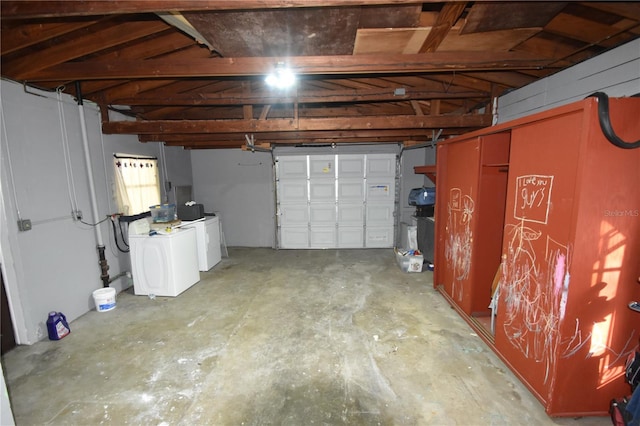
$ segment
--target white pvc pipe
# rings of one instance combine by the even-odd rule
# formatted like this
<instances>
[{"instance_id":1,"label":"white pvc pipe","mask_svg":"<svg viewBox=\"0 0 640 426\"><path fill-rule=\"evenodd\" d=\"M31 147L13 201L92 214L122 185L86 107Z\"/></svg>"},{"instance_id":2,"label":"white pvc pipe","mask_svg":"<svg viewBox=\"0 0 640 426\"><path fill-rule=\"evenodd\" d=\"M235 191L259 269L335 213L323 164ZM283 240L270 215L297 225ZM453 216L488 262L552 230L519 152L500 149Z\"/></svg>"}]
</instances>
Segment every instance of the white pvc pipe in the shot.
<instances>
[{"instance_id":1,"label":"white pvc pipe","mask_svg":"<svg viewBox=\"0 0 640 426\"><path fill-rule=\"evenodd\" d=\"M89 188L91 209L92 213L92 220L95 225L93 226L95 233L98 248L104 246L100 227L98 224L100 220L99 217L97 200L94 181L92 173L93 168L92 165L90 155L85 116L82 102L81 99L78 103L78 107L80 119L82 138L86 169L87 173Z\"/></svg>"}]
</instances>

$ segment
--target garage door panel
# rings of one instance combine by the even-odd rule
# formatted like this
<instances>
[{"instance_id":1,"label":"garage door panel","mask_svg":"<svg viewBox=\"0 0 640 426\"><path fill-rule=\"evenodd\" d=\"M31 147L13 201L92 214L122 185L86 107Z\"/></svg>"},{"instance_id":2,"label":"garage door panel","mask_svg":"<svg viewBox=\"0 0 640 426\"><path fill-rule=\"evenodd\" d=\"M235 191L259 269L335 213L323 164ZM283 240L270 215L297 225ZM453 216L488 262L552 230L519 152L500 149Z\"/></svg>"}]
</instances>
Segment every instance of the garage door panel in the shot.
<instances>
[{"instance_id":1,"label":"garage door panel","mask_svg":"<svg viewBox=\"0 0 640 426\"><path fill-rule=\"evenodd\" d=\"M315 180L310 182L309 188L310 194L310 201L318 203L335 203L335 180Z\"/></svg>"},{"instance_id":2,"label":"garage door panel","mask_svg":"<svg viewBox=\"0 0 640 426\"><path fill-rule=\"evenodd\" d=\"M279 179L306 179L307 175L307 156L292 156L290 157L279 157L277 164L277 171Z\"/></svg>"},{"instance_id":3,"label":"garage door panel","mask_svg":"<svg viewBox=\"0 0 640 426\"><path fill-rule=\"evenodd\" d=\"M309 248L309 230L307 226L303 227L281 227L281 239L280 243L281 247L285 248L294 249L304 249Z\"/></svg>"},{"instance_id":4,"label":"garage door panel","mask_svg":"<svg viewBox=\"0 0 640 426\"><path fill-rule=\"evenodd\" d=\"M368 154L366 162L367 160L366 177L396 177L396 161L395 156L390 156L386 154Z\"/></svg>"},{"instance_id":5,"label":"garage door panel","mask_svg":"<svg viewBox=\"0 0 640 426\"><path fill-rule=\"evenodd\" d=\"M387 225L393 225L394 221L394 207L386 204L373 204L369 203L366 207L366 222L367 226L374 225L382 226Z\"/></svg>"},{"instance_id":6,"label":"garage door panel","mask_svg":"<svg viewBox=\"0 0 640 426\"><path fill-rule=\"evenodd\" d=\"M393 228L387 227L374 227L366 226L366 237L365 246L369 248L387 248L393 246L394 235Z\"/></svg>"},{"instance_id":7,"label":"garage door panel","mask_svg":"<svg viewBox=\"0 0 640 426\"><path fill-rule=\"evenodd\" d=\"M366 196L367 201L372 201L385 202L391 204L395 204L395 178L378 178L376 179L367 179Z\"/></svg>"},{"instance_id":8,"label":"garage door panel","mask_svg":"<svg viewBox=\"0 0 640 426\"><path fill-rule=\"evenodd\" d=\"M348 225L353 226L358 225L362 226L364 223L364 212L365 210L363 204L346 204L338 203L338 225Z\"/></svg>"},{"instance_id":9,"label":"garage door panel","mask_svg":"<svg viewBox=\"0 0 640 426\"><path fill-rule=\"evenodd\" d=\"M321 155L323 156L310 156L309 161L309 177L312 179L316 178L320 178L335 177L336 170L335 159L335 155L327 156Z\"/></svg>"},{"instance_id":10,"label":"garage door panel","mask_svg":"<svg viewBox=\"0 0 640 426\"><path fill-rule=\"evenodd\" d=\"M319 204L320 205L312 204L309 206L310 214L310 222L313 224L331 224L335 226L336 220L336 208L335 204L331 205Z\"/></svg>"},{"instance_id":11,"label":"garage door panel","mask_svg":"<svg viewBox=\"0 0 640 426\"><path fill-rule=\"evenodd\" d=\"M362 248L364 245L364 230L362 226L357 227L345 226L338 226L338 248Z\"/></svg>"},{"instance_id":12,"label":"garage door panel","mask_svg":"<svg viewBox=\"0 0 640 426\"><path fill-rule=\"evenodd\" d=\"M283 226L307 226L309 221L309 209L307 205L280 205L280 221Z\"/></svg>"},{"instance_id":13,"label":"garage door panel","mask_svg":"<svg viewBox=\"0 0 640 426\"><path fill-rule=\"evenodd\" d=\"M310 248L337 248L337 234L335 225L326 227L322 226L310 226Z\"/></svg>"},{"instance_id":14,"label":"garage door panel","mask_svg":"<svg viewBox=\"0 0 640 426\"><path fill-rule=\"evenodd\" d=\"M365 198L364 187L364 183L363 179L356 179L349 178L345 179L338 179L338 201L343 201L344 200L351 203L362 202Z\"/></svg>"},{"instance_id":15,"label":"garage door panel","mask_svg":"<svg viewBox=\"0 0 640 426\"><path fill-rule=\"evenodd\" d=\"M306 180L301 181L297 180L281 180L278 184L278 192L279 202L282 204L296 204L307 203L308 198L307 193L308 189Z\"/></svg>"},{"instance_id":16,"label":"garage door panel","mask_svg":"<svg viewBox=\"0 0 640 426\"><path fill-rule=\"evenodd\" d=\"M327 154L277 157L276 168L279 241L279 248L362 248L366 247L385 248L393 247L395 230L396 154Z\"/></svg>"},{"instance_id":17,"label":"garage door panel","mask_svg":"<svg viewBox=\"0 0 640 426\"><path fill-rule=\"evenodd\" d=\"M361 181L365 174L365 155L342 155L338 157L338 178L359 178Z\"/></svg>"}]
</instances>

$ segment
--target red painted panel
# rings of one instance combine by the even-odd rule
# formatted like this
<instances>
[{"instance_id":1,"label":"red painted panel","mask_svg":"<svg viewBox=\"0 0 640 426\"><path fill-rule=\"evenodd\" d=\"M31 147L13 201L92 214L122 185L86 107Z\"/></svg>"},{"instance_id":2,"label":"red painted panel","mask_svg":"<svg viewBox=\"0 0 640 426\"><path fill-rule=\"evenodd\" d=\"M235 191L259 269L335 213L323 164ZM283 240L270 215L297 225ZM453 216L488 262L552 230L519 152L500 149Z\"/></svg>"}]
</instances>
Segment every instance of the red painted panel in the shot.
<instances>
[{"instance_id":1,"label":"red painted panel","mask_svg":"<svg viewBox=\"0 0 640 426\"><path fill-rule=\"evenodd\" d=\"M563 282L573 247L569 240L574 197L580 133L575 131L581 127L582 113L578 112L512 130L511 148L503 247L504 261L499 300L495 341L498 348L536 393L547 401L553 378L553 372L557 358L570 350L559 334L559 324L563 320L566 307L566 296L563 292Z\"/></svg>"},{"instance_id":2,"label":"red painted panel","mask_svg":"<svg viewBox=\"0 0 640 426\"><path fill-rule=\"evenodd\" d=\"M462 308L465 312L470 313L470 308L472 275L471 270L475 202L480 160L480 144L477 138L447 145L446 179L438 190L442 192L444 205L438 206L445 211L446 216L437 218L441 230L444 226L443 256L440 260L445 266L440 277L444 285L445 290Z\"/></svg>"},{"instance_id":3,"label":"red painted panel","mask_svg":"<svg viewBox=\"0 0 640 426\"><path fill-rule=\"evenodd\" d=\"M599 128L593 102L587 111L590 121L580 158L579 182L573 221L575 234L570 266L566 311L560 332L567 344L565 351L557 360L553 396L548 408L548 412L581 412L587 407L600 412L607 411L609 400L615 396L627 394L630 387L623 381L623 366L628 354L638 342L640 335L640 314L628 309L627 304L633 300L640 301L640 284L636 281L640 275L640 170L640 149L631 150L618 148L606 140ZM616 132L626 140L640 140L640 99L610 100L611 120ZM577 386L589 390L578 397L571 391Z\"/></svg>"}]
</instances>

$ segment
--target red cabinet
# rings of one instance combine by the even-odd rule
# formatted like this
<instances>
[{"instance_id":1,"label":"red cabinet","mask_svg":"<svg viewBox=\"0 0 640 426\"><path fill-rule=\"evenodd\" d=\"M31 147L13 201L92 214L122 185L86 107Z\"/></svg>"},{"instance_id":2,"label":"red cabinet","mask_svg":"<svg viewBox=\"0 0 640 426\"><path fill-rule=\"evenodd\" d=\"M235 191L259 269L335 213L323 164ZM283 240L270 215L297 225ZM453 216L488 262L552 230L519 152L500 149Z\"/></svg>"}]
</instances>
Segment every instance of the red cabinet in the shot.
<instances>
[{"instance_id":1,"label":"red cabinet","mask_svg":"<svg viewBox=\"0 0 640 426\"><path fill-rule=\"evenodd\" d=\"M438 145L437 157L436 222L436 265L442 265L435 268L434 281L464 314L475 317L489 316L489 302L491 298L491 284L499 266L507 179L507 166L511 134L503 132L456 139ZM488 285L476 285L480 282Z\"/></svg>"},{"instance_id":2,"label":"red cabinet","mask_svg":"<svg viewBox=\"0 0 640 426\"><path fill-rule=\"evenodd\" d=\"M624 361L640 338L640 314L629 309L627 303L640 298L640 150L616 147L606 139L599 125L596 98L589 99L446 141L438 145L437 158L435 286L539 399L551 416L606 415L610 399L630 392L623 378ZM618 136L627 141L640 139L640 98L609 100L611 123ZM493 293L497 303L489 309Z\"/></svg>"}]
</instances>

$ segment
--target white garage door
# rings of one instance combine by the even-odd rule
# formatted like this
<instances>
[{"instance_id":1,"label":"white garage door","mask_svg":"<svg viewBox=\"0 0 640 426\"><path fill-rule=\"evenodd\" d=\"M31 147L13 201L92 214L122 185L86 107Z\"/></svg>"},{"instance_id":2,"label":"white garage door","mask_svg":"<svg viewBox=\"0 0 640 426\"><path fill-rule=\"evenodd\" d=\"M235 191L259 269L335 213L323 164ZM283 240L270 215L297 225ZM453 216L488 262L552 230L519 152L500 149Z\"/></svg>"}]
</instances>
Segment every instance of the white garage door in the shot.
<instances>
[{"instance_id":1,"label":"white garage door","mask_svg":"<svg viewBox=\"0 0 640 426\"><path fill-rule=\"evenodd\" d=\"M298 155L280 156L276 158L277 206L279 248L288 249L313 248L364 248L371 247L382 248L393 247L394 238L396 181L396 154L339 154L335 155Z\"/></svg>"}]
</instances>

